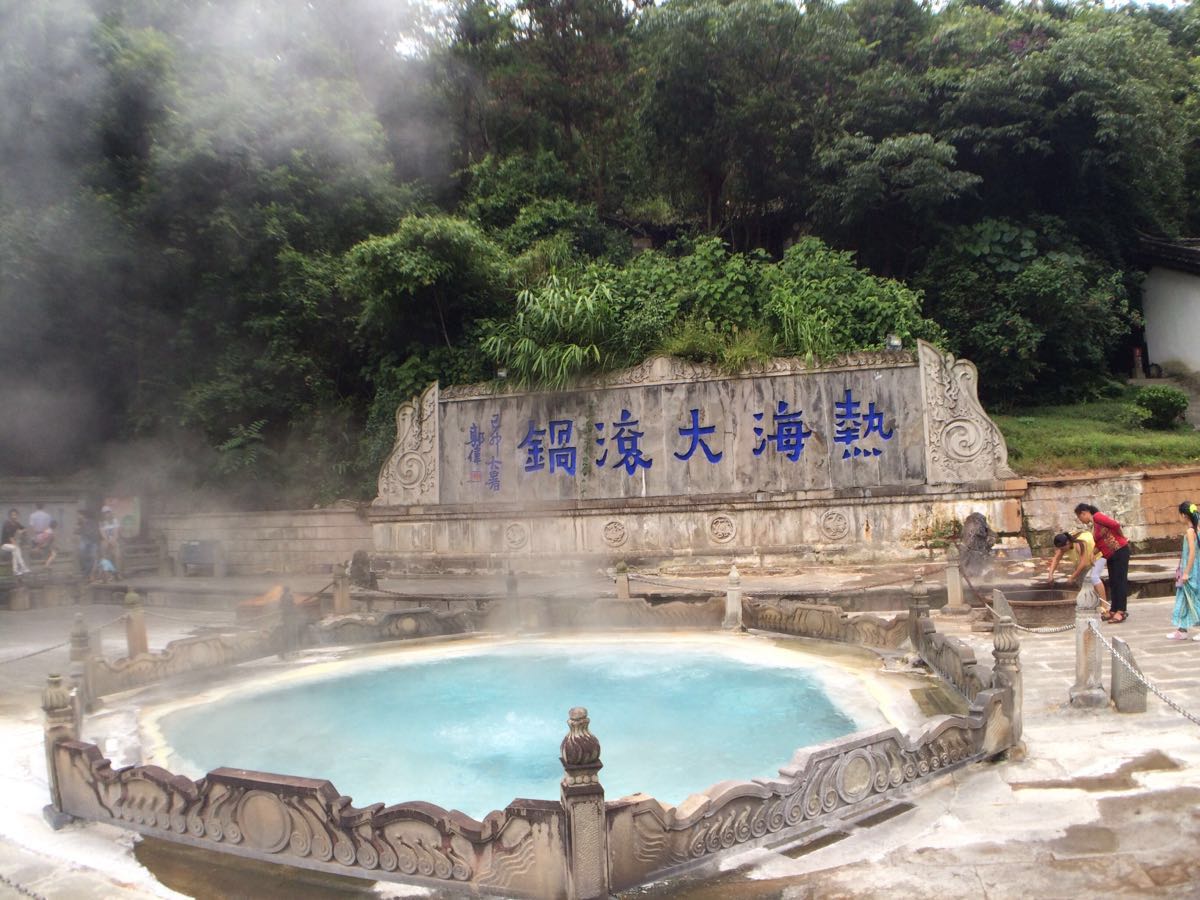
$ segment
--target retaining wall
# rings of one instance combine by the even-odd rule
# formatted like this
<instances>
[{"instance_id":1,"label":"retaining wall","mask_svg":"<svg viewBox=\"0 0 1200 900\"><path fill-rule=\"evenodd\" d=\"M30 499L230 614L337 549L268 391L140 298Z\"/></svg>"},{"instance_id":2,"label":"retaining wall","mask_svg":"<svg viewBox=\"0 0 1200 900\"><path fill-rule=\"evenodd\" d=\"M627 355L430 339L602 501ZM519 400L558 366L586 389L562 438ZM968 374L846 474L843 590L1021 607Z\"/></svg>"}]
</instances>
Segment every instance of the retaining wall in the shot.
<instances>
[{"instance_id":1,"label":"retaining wall","mask_svg":"<svg viewBox=\"0 0 1200 900\"><path fill-rule=\"evenodd\" d=\"M1177 508L1184 499L1200 502L1200 466L1176 469L1140 472L1063 476L1030 480L1022 505L1027 534L1034 547L1047 547L1054 533L1078 526L1072 511L1078 502L1091 503L1122 523L1124 532L1139 548L1157 550L1174 549L1180 538L1182 527Z\"/></svg>"},{"instance_id":2,"label":"retaining wall","mask_svg":"<svg viewBox=\"0 0 1200 900\"><path fill-rule=\"evenodd\" d=\"M1029 479L1027 488L1019 479L1006 484L1007 492L981 493L971 499L958 499L947 509L960 519L975 508L985 513L995 529L1009 535L1024 528L1034 548L1047 548L1053 533L1076 525L1072 511L1077 502L1090 502L1120 520L1131 539L1141 548L1173 549L1181 532L1176 506L1186 498L1200 503L1200 468L1196 467L1132 473L1104 473ZM165 535L168 555L178 563L181 543L191 540L219 540L224 548L227 572L234 574L309 572L349 559L358 548L378 552L377 540L387 547L396 525L372 525L351 508L237 513L206 513L154 516L153 527ZM730 547L711 546L711 530L704 527L717 512L695 502L677 512L678 537L688 544L687 556L731 555ZM883 506L864 501L851 508L845 531L856 539L873 541L865 522ZM469 531L483 524L465 522L458 546L428 547L427 556L448 558L470 555ZM773 541L763 534L760 548L783 557L804 547L787 542L800 536L781 532ZM639 545L642 529L634 528L628 546L609 548L613 558L636 558L649 549ZM746 521L732 520L749 531L766 526L768 502L746 511ZM819 517L838 507L814 504L795 517ZM510 550L515 557L529 557L527 546ZM609 520L602 516L590 516L600 525ZM699 525L683 523L684 518L695 518ZM737 555L740 562L754 561ZM636 518L636 508L627 511Z\"/></svg>"},{"instance_id":3,"label":"retaining wall","mask_svg":"<svg viewBox=\"0 0 1200 900\"><path fill-rule=\"evenodd\" d=\"M372 533L370 524L359 517L354 509L324 509L318 510L273 511L238 513L201 513L186 515L162 515L154 517L152 528L165 537L167 554L175 562L178 573L182 542L196 540L216 540L222 545L226 573L233 574L289 573L321 571L325 567L350 560L355 550L372 550Z\"/></svg>"}]
</instances>

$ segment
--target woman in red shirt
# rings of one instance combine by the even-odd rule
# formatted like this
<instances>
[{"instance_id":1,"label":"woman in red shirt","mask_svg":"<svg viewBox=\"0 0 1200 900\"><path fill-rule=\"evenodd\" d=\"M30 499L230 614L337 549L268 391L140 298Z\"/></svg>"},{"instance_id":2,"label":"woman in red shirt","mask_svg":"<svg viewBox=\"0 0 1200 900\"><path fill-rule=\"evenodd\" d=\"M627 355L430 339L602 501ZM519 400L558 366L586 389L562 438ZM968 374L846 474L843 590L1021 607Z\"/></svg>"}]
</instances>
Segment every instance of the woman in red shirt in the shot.
<instances>
[{"instance_id":1,"label":"woman in red shirt","mask_svg":"<svg viewBox=\"0 0 1200 900\"><path fill-rule=\"evenodd\" d=\"M1102 513L1094 506L1082 502L1075 507L1075 514L1081 523L1091 526L1096 549L1106 558L1109 578L1109 590L1110 612L1102 618L1116 625L1127 619L1128 568L1131 550L1118 522Z\"/></svg>"}]
</instances>

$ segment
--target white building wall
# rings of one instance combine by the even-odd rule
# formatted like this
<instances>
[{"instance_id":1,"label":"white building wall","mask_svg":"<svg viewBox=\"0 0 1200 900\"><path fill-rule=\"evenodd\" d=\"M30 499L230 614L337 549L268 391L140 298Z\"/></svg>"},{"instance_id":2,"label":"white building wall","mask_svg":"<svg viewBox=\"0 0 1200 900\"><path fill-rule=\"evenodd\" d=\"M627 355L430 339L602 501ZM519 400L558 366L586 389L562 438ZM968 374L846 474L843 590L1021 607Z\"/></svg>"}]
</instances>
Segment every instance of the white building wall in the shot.
<instances>
[{"instance_id":1,"label":"white building wall","mask_svg":"<svg viewBox=\"0 0 1200 900\"><path fill-rule=\"evenodd\" d=\"M1148 361L1160 365L1169 373L1183 368L1200 373L1200 276L1155 266L1147 274L1143 287L1143 302Z\"/></svg>"}]
</instances>

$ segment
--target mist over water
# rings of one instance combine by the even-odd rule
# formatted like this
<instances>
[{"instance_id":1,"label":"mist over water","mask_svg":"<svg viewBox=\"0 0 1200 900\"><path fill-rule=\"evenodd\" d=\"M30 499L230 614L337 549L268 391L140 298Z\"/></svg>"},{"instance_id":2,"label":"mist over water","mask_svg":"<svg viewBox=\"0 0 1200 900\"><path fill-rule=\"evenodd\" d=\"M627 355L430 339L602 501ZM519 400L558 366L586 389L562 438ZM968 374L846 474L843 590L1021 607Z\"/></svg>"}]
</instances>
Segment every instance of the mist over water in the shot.
<instances>
[{"instance_id":1,"label":"mist over water","mask_svg":"<svg viewBox=\"0 0 1200 900\"><path fill-rule=\"evenodd\" d=\"M172 714L160 722L168 744L200 774L219 765L327 779L359 805L424 800L480 818L516 798L557 799L562 770L557 756L571 706L586 706L603 750L601 780L610 799L640 791L672 804L721 780L773 777L798 748L856 731L855 719L828 696L812 670L752 663L702 646L674 641L658 646L612 643L517 645L431 662L411 662L206 704Z\"/></svg>"}]
</instances>

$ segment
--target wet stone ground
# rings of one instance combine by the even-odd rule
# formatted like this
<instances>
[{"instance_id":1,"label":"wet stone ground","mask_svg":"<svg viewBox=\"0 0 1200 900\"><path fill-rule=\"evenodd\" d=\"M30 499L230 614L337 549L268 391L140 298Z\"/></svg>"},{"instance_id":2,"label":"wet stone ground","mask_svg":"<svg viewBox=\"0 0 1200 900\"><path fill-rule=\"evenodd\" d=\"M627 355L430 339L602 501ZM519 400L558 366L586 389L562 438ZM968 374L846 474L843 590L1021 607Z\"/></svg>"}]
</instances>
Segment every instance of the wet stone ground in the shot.
<instances>
[{"instance_id":1,"label":"wet stone ground","mask_svg":"<svg viewBox=\"0 0 1200 900\"><path fill-rule=\"evenodd\" d=\"M1074 633L1049 636L1022 635L1027 756L1019 762L979 765L956 771L911 794L871 828L848 828L817 845L781 853L756 849L726 861L721 870L647 887L625 896L659 898L1012 897L1200 897L1200 730L1151 696L1147 713L1122 715L1109 710L1072 710L1065 705L1074 674ZM66 648L0 667L0 792L0 897L22 896L14 885L42 897L320 897L428 895L423 891L306 875L302 881L287 880L274 868L223 859L216 865L177 847L146 841L133 853L134 836L111 827L79 824L52 833L39 815L47 799L37 691L47 671L66 665ZM1167 642L1172 601L1133 601L1130 621L1104 630L1126 638L1144 672L1184 706L1200 712L1200 642ZM74 609L0 613L0 661L66 639ZM219 621L227 612L170 610L176 621L148 619L152 647ZM991 636L970 634L961 618L937 617L939 629L973 642L978 658L988 659ZM119 614L120 608L84 608L89 624L101 624ZM119 656L120 628L103 633L105 649Z\"/></svg>"}]
</instances>

